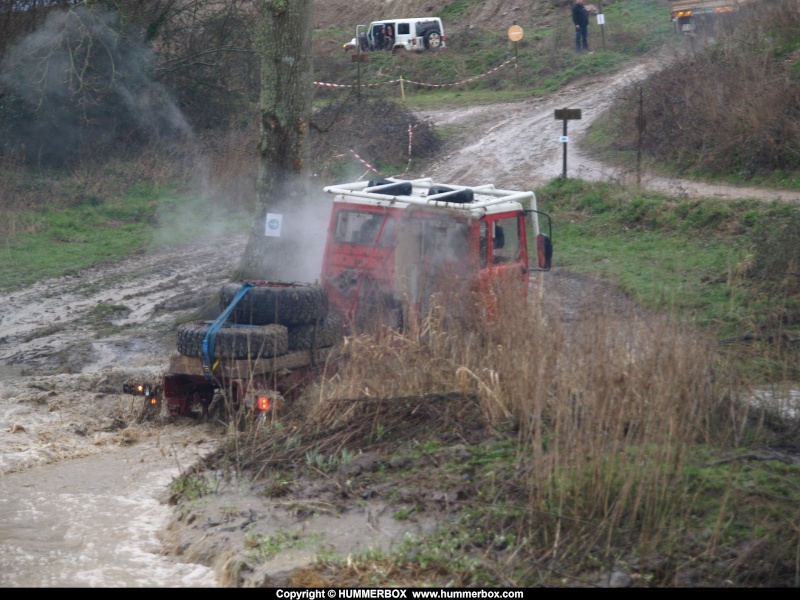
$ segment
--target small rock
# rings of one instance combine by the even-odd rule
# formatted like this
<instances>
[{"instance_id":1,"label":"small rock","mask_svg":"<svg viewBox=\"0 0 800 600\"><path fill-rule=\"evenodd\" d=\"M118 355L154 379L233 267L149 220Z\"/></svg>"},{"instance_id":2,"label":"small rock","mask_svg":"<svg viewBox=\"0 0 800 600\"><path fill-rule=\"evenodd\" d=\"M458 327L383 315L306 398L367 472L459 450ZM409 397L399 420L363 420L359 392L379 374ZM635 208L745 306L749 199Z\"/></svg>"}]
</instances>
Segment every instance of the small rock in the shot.
<instances>
[{"instance_id":1,"label":"small rock","mask_svg":"<svg viewBox=\"0 0 800 600\"><path fill-rule=\"evenodd\" d=\"M410 466L412 462L410 458L406 456L402 456L400 457L394 457L390 459L389 463L389 467L394 470L399 470Z\"/></svg>"},{"instance_id":2,"label":"small rock","mask_svg":"<svg viewBox=\"0 0 800 600\"><path fill-rule=\"evenodd\" d=\"M15 433L26 432L26 428L23 425L19 424L14 424L9 431L12 433Z\"/></svg>"},{"instance_id":3,"label":"small rock","mask_svg":"<svg viewBox=\"0 0 800 600\"><path fill-rule=\"evenodd\" d=\"M611 573L609 580L609 588L626 588L632 586L632 580L628 574L623 571L616 570Z\"/></svg>"}]
</instances>

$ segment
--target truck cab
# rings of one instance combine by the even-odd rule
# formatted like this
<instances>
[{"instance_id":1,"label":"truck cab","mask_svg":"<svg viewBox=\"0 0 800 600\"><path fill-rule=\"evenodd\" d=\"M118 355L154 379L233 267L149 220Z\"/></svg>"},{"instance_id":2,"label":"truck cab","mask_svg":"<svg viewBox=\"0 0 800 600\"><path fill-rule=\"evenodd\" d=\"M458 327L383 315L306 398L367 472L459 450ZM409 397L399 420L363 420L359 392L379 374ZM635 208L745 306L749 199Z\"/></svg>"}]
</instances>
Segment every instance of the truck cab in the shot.
<instances>
[{"instance_id":1,"label":"truck cab","mask_svg":"<svg viewBox=\"0 0 800 600\"><path fill-rule=\"evenodd\" d=\"M403 180L383 178L326 187L325 192L335 194L322 266L322 285L326 288L330 302L352 322L380 322L391 327L399 328L426 314L437 293L446 293L449 302L463 301L466 295L488 297L499 282L514 285L526 295L531 270L549 270L552 253L549 215L547 234L540 232L535 195L531 192L499 190L492 185L470 186L436 184L430 179ZM536 263L531 267L528 245L528 222L536 245ZM490 310L489 304L483 301L483 310Z\"/></svg>"}]
</instances>

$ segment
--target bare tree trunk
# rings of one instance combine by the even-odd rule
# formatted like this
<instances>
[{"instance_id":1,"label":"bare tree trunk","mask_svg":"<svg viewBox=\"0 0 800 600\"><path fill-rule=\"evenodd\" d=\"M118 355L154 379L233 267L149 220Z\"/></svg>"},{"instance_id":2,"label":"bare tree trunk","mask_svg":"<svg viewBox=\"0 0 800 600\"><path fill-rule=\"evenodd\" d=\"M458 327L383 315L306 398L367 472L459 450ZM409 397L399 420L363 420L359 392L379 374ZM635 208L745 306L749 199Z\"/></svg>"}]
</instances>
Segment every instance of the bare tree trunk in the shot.
<instances>
[{"instance_id":1,"label":"bare tree trunk","mask_svg":"<svg viewBox=\"0 0 800 600\"><path fill-rule=\"evenodd\" d=\"M312 46L313 0L261 0L260 7L262 12L258 35L258 44L262 57L261 80L261 135L258 149L261 157L257 189L257 212L238 276L253 279L282 280L304 280L317 277L318 273L309 275L302 260L304 247L304 205L309 197L304 142L311 114L312 84ZM270 230L267 220L268 214L277 215ZM280 237L265 234L276 233L280 221Z\"/></svg>"}]
</instances>

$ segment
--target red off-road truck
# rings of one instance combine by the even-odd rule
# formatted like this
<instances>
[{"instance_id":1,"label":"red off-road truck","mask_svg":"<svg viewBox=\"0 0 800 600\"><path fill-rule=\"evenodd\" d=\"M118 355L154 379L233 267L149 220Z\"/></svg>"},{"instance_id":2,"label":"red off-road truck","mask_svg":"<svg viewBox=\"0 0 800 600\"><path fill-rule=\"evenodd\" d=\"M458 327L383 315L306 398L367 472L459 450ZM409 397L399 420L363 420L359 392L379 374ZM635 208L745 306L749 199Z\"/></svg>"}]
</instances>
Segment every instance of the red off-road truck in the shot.
<instances>
[{"instance_id":1,"label":"red off-road truck","mask_svg":"<svg viewBox=\"0 0 800 600\"><path fill-rule=\"evenodd\" d=\"M471 186L435 184L431 179L406 180L383 178L324 187L324 191L334 196L322 264L321 283L250 281L226 284L220 294L221 315L214 322L193 322L178 327L177 354L171 358L168 373L159 382L126 384L124 391L145 396L141 420L165 401L171 416L208 415L217 404L262 415L335 363L338 347L346 333L378 324L400 329L413 328L426 313L435 294L446 294L452 311L469 310L458 298L479 298L478 308L491 319L491 298L500 289L526 295L532 271L549 271L552 255L551 218L538 210L533 192L501 190L491 185ZM539 214L546 218L547 233L540 231Z\"/></svg>"}]
</instances>

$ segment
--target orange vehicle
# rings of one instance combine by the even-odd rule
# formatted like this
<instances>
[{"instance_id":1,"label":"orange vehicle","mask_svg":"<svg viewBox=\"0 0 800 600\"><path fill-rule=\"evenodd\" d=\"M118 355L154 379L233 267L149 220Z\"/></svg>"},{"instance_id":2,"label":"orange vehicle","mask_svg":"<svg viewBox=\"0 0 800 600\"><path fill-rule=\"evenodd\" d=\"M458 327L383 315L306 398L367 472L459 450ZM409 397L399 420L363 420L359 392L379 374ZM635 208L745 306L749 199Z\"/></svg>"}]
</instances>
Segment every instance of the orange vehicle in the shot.
<instances>
[{"instance_id":1,"label":"orange vehicle","mask_svg":"<svg viewBox=\"0 0 800 600\"><path fill-rule=\"evenodd\" d=\"M690 34L702 30L707 30L713 26L715 19L736 13L742 6L756 2L759 0L670 0L670 16L678 32L682 34Z\"/></svg>"}]
</instances>

